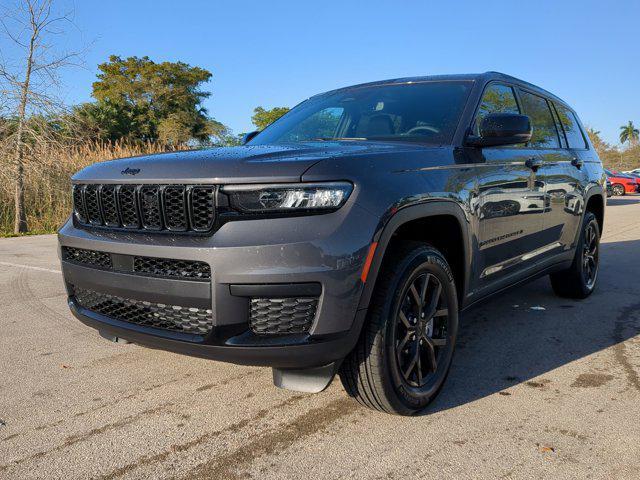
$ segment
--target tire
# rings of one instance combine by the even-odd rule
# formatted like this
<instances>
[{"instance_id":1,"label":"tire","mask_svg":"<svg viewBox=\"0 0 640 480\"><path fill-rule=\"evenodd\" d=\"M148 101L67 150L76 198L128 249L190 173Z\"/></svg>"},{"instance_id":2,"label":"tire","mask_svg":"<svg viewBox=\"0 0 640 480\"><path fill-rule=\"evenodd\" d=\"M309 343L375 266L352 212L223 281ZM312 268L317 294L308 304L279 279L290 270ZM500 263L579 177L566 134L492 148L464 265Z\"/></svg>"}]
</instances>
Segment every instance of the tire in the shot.
<instances>
[{"instance_id":1,"label":"tire","mask_svg":"<svg viewBox=\"0 0 640 480\"><path fill-rule=\"evenodd\" d=\"M615 196L624 196L625 194L625 189L623 185L619 184L614 184L612 187L612 194Z\"/></svg>"},{"instance_id":2,"label":"tire","mask_svg":"<svg viewBox=\"0 0 640 480\"><path fill-rule=\"evenodd\" d=\"M450 369L458 330L458 305L454 278L445 257L436 249L423 243L408 242L395 245L385 259L371 301L367 318L357 345L343 363L340 370L340 378L347 393L363 405L375 410L400 415L412 415L424 409L437 395L443 386Z\"/></svg>"},{"instance_id":3,"label":"tire","mask_svg":"<svg viewBox=\"0 0 640 480\"><path fill-rule=\"evenodd\" d=\"M594 291L597 281L599 266L599 252L600 232L599 225L595 216L592 212L586 212L583 221L579 239L574 259L570 268L550 275L551 284L554 291L557 295L566 298L583 299L587 297Z\"/></svg>"}]
</instances>

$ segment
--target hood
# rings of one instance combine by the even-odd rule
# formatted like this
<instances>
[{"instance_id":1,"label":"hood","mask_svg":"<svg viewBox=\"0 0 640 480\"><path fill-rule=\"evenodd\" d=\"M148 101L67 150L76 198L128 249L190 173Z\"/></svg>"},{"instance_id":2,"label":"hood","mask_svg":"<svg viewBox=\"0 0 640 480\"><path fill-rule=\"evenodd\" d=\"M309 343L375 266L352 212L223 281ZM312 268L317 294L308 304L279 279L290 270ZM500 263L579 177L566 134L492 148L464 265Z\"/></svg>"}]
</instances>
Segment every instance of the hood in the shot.
<instances>
[{"instance_id":1,"label":"hood","mask_svg":"<svg viewBox=\"0 0 640 480\"><path fill-rule=\"evenodd\" d=\"M135 157L97 163L82 170L73 176L72 181L80 183L90 182L145 183L210 183L214 184L276 182L298 182L306 170L320 161L343 156L365 156L399 149L397 144L370 142L312 142L282 145L264 145L216 148L203 150L183 151Z\"/></svg>"}]
</instances>

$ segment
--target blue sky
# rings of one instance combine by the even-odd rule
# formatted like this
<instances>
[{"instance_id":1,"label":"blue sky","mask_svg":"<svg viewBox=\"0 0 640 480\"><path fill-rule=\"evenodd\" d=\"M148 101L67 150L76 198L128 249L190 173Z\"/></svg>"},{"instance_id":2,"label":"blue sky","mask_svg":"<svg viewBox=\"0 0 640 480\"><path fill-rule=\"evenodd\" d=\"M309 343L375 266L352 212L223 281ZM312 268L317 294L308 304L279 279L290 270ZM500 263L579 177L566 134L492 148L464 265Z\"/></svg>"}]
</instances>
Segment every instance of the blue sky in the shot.
<instances>
[{"instance_id":1,"label":"blue sky","mask_svg":"<svg viewBox=\"0 0 640 480\"><path fill-rule=\"evenodd\" d=\"M553 92L574 106L585 123L601 131L607 141L617 143L619 126L631 120L640 125L640 46L639 37L640 1L456 1L277 1L217 1L75 0L75 31L67 38L71 47L77 40L90 44L85 68L65 71L66 101L72 103L89 100L97 64L106 60L110 54L148 56L157 61L182 61L208 69L214 76L207 88L213 95L205 103L211 115L238 133L252 130L250 119L254 107L292 106L313 94L346 85L380 79L425 74L479 72L493 69L518 76Z\"/></svg>"}]
</instances>

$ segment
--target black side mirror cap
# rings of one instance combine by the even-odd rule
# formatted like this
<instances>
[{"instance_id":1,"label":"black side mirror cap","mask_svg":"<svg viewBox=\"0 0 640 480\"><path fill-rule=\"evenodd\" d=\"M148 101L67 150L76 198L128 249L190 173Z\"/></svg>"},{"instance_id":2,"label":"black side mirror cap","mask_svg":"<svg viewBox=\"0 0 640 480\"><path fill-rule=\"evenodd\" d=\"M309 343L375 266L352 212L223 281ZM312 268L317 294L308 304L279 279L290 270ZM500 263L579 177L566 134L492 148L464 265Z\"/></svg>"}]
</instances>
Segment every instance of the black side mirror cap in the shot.
<instances>
[{"instance_id":1,"label":"black side mirror cap","mask_svg":"<svg viewBox=\"0 0 640 480\"><path fill-rule=\"evenodd\" d=\"M507 145L526 143L531 140L532 132L530 118L526 115L506 113L492 113L485 116L482 120L480 126L480 136L467 136L466 144L470 146L479 147L483 147Z\"/></svg>"},{"instance_id":2,"label":"black side mirror cap","mask_svg":"<svg viewBox=\"0 0 640 480\"><path fill-rule=\"evenodd\" d=\"M259 131L254 131L247 133L243 136L242 141L242 145L244 145L247 143L257 135L261 132Z\"/></svg>"}]
</instances>

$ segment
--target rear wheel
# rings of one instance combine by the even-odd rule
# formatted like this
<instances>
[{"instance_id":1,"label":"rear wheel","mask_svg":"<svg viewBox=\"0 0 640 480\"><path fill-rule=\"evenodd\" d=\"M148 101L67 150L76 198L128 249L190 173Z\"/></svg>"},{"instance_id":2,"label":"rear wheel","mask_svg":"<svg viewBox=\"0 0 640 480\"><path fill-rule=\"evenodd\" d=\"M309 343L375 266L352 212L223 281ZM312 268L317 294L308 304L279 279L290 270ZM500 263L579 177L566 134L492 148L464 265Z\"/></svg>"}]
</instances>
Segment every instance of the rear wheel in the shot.
<instances>
[{"instance_id":1,"label":"rear wheel","mask_svg":"<svg viewBox=\"0 0 640 480\"><path fill-rule=\"evenodd\" d=\"M442 387L450 369L458 328L458 312L456 291L453 276L444 256L437 250L425 244L407 243L400 246L386 259L372 298L367 320L356 348L342 364L340 377L347 392L365 406L381 411L403 415L411 415L426 407L436 396Z\"/></svg>"},{"instance_id":2,"label":"rear wheel","mask_svg":"<svg viewBox=\"0 0 640 480\"><path fill-rule=\"evenodd\" d=\"M614 184L612 187L612 191L613 195L617 196L621 196L625 195L625 189L623 185L619 184Z\"/></svg>"},{"instance_id":3,"label":"rear wheel","mask_svg":"<svg viewBox=\"0 0 640 480\"><path fill-rule=\"evenodd\" d=\"M595 288L599 267L599 250L600 232L599 225L595 216L592 212L586 212L583 221L582 228L575 255L572 265L569 269L550 275L552 287L555 293L562 297L581 299L585 298L591 294Z\"/></svg>"}]
</instances>

